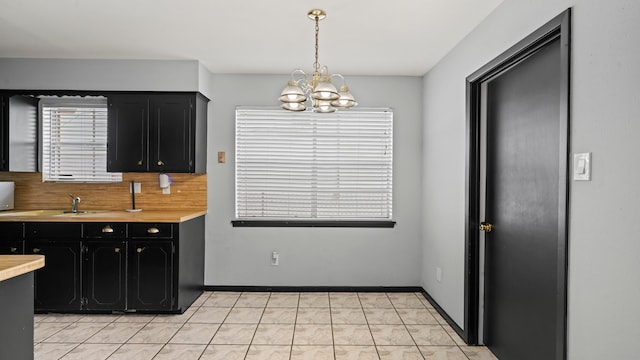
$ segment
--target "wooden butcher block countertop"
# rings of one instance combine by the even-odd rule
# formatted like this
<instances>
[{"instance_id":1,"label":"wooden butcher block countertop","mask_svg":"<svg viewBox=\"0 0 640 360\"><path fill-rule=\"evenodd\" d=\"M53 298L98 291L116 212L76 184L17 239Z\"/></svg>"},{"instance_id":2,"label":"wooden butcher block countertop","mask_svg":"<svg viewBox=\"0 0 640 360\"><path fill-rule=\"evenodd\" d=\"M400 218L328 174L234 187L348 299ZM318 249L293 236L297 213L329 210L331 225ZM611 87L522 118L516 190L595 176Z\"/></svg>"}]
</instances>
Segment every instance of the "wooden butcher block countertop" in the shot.
<instances>
[{"instance_id":1,"label":"wooden butcher block countertop","mask_svg":"<svg viewBox=\"0 0 640 360\"><path fill-rule=\"evenodd\" d=\"M45 263L45 259L43 255L0 255L0 281L2 281L13 278L38 269L44 267Z\"/></svg>"},{"instance_id":2,"label":"wooden butcher block countertop","mask_svg":"<svg viewBox=\"0 0 640 360\"><path fill-rule=\"evenodd\" d=\"M206 210L157 210L133 212L126 211L104 210L87 210L83 213L67 213L62 210L13 210L0 212L0 222L80 222L84 223L91 222L131 222L172 223L178 223L187 221L207 214Z\"/></svg>"}]
</instances>

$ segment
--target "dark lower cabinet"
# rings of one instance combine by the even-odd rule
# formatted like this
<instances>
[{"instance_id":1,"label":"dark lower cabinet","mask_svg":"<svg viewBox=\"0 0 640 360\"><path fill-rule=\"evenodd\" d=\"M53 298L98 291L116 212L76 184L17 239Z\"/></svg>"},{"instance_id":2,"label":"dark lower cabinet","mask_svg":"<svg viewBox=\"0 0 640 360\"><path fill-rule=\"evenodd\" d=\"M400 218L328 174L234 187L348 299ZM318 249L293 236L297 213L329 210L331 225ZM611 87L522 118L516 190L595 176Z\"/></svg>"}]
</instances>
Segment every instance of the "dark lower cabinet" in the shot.
<instances>
[{"instance_id":1,"label":"dark lower cabinet","mask_svg":"<svg viewBox=\"0 0 640 360\"><path fill-rule=\"evenodd\" d=\"M81 274L80 269L81 247L80 241L61 241L27 241L25 254L36 254L45 256L45 267L34 272L34 311L63 311L80 310L82 302L82 297L80 284Z\"/></svg>"},{"instance_id":2,"label":"dark lower cabinet","mask_svg":"<svg viewBox=\"0 0 640 360\"><path fill-rule=\"evenodd\" d=\"M18 251L24 242L24 254L39 254L45 256L45 267L34 272L34 312L108 313L115 312L182 313L202 294L204 283L204 216L179 223L67 223L63 222L41 223L34 222L14 223L0 223L0 231L5 231L0 242L0 251ZM10 229L15 232L9 240L5 240L4 235Z\"/></svg>"},{"instance_id":3,"label":"dark lower cabinet","mask_svg":"<svg viewBox=\"0 0 640 360\"><path fill-rule=\"evenodd\" d=\"M24 252L23 229L23 223L18 223L7 222L5 223L0 223L0 255L23 254Z\"/></svg>"},{"instance_id":4,"label":"dark lower cabinet","mask_svg":"<svg viewBox=\"0 0 640 360\"><path fill-rule=\"evenodd\" d=\"M130 253L129 262L129 285L128 289L129 299L129 306L140 311L161 310L170 310L175 302L174 297L173 279L174 267L173 261L175 249L172 241L140 240L132 240L129 244Z\"/></svg>"},{"instance_id":5,"label":"dark lower cabinet","mask_svg":"<svg viewBox=\"0 0 640 360\"><path fill-rule=\"evenodd\" d=\"M23 254L24 248L24 242L21 240L2 240L0 243L0 255L14 255Z\"/></svg>"},{"instance_id":6,"label":"dark lower cabinet","mask_svg":"<svg viewBox=\"0 0 640 360\"><path fill-rule=\"evenodd\" d=\"M83 243L83 287L84 309L88 310L105 311L103 310L123 311L126 307L126 282L127 250L126 241L122 240L90 240Z\"/></svg>"}]
</instances>

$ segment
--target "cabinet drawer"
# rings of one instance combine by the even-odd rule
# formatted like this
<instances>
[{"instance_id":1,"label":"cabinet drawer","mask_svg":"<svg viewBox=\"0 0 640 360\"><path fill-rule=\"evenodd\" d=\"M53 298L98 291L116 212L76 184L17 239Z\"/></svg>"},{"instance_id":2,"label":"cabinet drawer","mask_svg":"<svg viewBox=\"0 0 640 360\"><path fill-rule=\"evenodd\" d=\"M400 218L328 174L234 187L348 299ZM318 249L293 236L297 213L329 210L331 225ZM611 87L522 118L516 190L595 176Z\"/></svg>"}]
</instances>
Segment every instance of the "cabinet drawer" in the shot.
<instances>
[{"instance_id":1,"label":"cabinet drawer","mask_svg":"<svg viewBox=\"0 0 640 360\"><path fill-rule=\"evenodd\" d=\"M173 224L167 223L133 223L129 225L129 232L130 238L156 238L169 239L173 238Z\"/></svg>"},{"instance_id":2,"label":"cabinet drawer","mask_svg":"<svg viewBox=\"0 0 640 360\"><path fill-rule=\"evenodd\" d=\"M25 223L25 239L80 239L82 227L80 223Z\"/></svg>"},{"instance_id":3,"label":"cabinet drawer","mask_svg":"<svg viewBox=\"0 0 640 360\"><path fill-rule=\"evenodd\" d=\"M2 222L0 225L0 234L2 234L2 240L6 239L7 240L19 240L23 238L23 223L11 222Z\"/></svg>"},{"instance_id":4,"label":"cabinet drawer","mask_svg":"<svg viewBox=\"0 0 640 360\"><path fill-rule=\"evenodd\" d=\"M117 238L121 239L126 238L126 230L127 228L126 223L85 223L83 226L83 238L95 238L100 239Z\"/></svg>"}]
</instances>

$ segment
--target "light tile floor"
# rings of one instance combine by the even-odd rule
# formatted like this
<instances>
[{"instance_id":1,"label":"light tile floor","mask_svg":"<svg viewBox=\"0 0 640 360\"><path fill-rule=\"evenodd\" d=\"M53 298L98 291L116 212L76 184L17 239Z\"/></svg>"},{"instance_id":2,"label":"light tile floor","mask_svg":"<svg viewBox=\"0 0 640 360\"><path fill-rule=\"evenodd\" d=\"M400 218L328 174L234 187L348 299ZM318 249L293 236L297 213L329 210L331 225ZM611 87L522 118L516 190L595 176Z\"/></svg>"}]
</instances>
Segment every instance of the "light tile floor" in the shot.
<instances>
[{"instance_id":1,"label":"light tile floor","mask_svg":"<svg viewBox=\"0 0 640 360\"><path fill-rule=\"evenodd\" d=\"M366 359L393 360L397 359L460 360L496 360L487 348L467 346L420 293L321 293L206 292L182 315L78 315L44 314L35 316L35 360L71 359L94 360L198 359L205 360L263 359L276 360L332 359L337 360Z\"/></svg>"}]
</instances>

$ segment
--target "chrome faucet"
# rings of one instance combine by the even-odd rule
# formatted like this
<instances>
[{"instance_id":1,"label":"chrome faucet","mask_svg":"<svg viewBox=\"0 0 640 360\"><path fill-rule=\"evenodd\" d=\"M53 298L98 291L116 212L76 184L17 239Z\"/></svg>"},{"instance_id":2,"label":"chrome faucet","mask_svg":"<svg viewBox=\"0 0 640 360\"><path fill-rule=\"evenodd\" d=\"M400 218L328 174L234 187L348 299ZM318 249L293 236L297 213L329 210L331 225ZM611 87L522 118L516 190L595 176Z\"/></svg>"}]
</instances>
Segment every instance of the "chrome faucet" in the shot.
<instances>
[{"instance_id":1,"label":"chrome faucet","mask_svg":"<svg viewBox=\"0 0 640 360\"><path fill-rule=\"evenodd\" d=\"M71 208L71 212L73 213L77 213L78 211L78 204L81 200L80 197L77 197L72 194L69 194L72 200Z\"/></svg>"}]
</instances>

